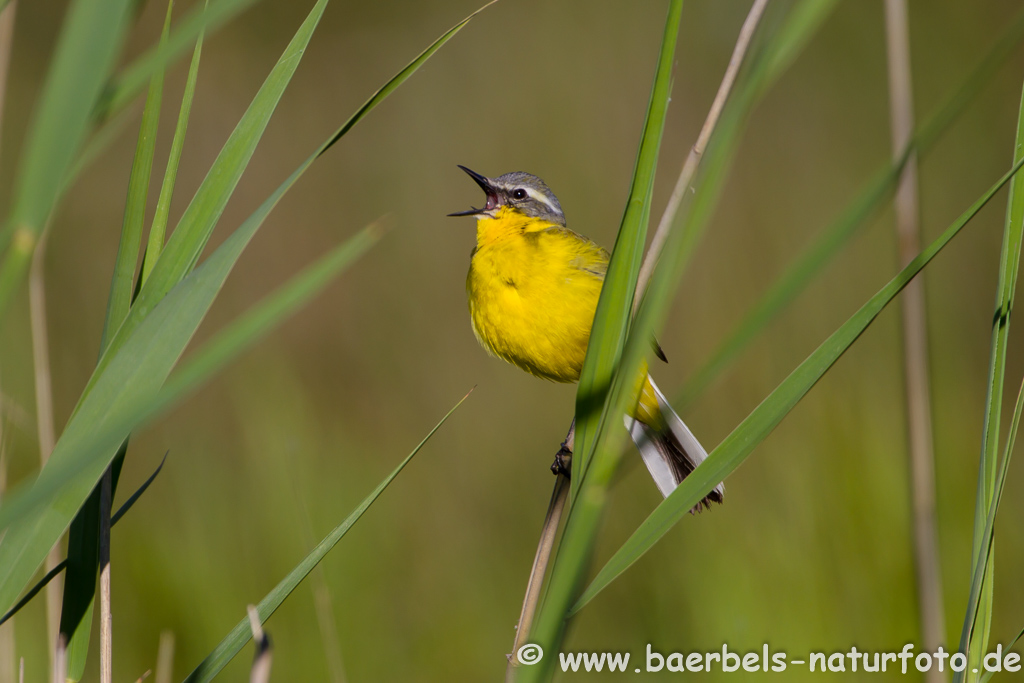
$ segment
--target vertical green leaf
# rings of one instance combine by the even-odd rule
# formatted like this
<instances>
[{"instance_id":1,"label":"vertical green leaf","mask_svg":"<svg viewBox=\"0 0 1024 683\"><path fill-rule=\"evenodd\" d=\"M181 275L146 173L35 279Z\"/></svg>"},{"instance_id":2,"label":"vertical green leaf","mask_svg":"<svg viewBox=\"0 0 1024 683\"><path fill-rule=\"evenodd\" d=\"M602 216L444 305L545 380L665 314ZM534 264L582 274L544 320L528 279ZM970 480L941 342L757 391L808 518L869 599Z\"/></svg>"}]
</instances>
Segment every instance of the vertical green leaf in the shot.
<instances>
[{"instance_id":1,"label":"vertical green leaf","mask_svg":"<svg viewBox=\"0 0 1024 683\"><path fill-rule=\"evenodd\" d=\"M127 316L131 304L133 285L141 242L158 129L163 86L163 70L158 70L152 77L146 99L129 179L121 236L116 257L100 349L103 353L113 333ZM62 601L60 631L66 642L66 677L68 681L79 681L84 674L89 648L99 559L100 493L97 487L75 517L69 530L67 570ZM173 0L169 0L160 41L166 44L173 8ZM123 444L117 455L112 474L119 475L127 444ZM112 477L112 489L116 490L117 476Z\"/></svg>"},{"instance_id":2,"label":"vertical green leaf","mask_svg":"<svg viewBox=\"0 0 1024 683\"><path fill-rule=\"evenodd\" d=\"M653 184L672 84L671 74L682 7L682 0L672 0L670 7L634 170L629 196L614 247L597 308L577 391L574 466L576 473L572 480L570 501L579 493L579 484L588 469L592 442L602 419L601 407L606 396L626 338L647 230Z\"/></svg>"},{"instance_id":3,"label":"vertical green leaf","mask_svg":"<svg viewBox=\"0 0 1024 683\"><path fill-rule=\"evenodd\" d=\"M100 104L94 114L96 118L103 119L119 111L139 93L153 74L162 69L196 41L202 33L211 32L253 4L258 0L219 0L193 9L188 15L177 24L166 42L147 51L119 73L108 87Z\"/></svg>"},{"instance_id":4,"label":"vertical green leaf","mask_svg":"<svg viewBox=\"0 0 1024 683\"><path fill-rule=\"evenodd\" d=\"M607 462L592 461L595 446L606 424L616 425L622 431L615 399L608 398L627 333L647 229L647 221L655 171L671 90L671 76L682 10L682 0L672 0L669 9L629 197L600 297L577 392L575 449L568 522L553 568L547 595L538 612L531 639L553 654L563 638L565 615L578 590L593 546L607 485ZM553 673L556 657L550 656L534 666L519 668L521 681L545 680ZM579 502L581 509L576 513L572 508Z\"/></svg>"},{"instance_id":5,"label":"vertical green leaf","mask_svg":"<svg viewBox=\"0 0 1024 683\"><path fill-rule=\"evenodd\" d=\"M260 209L259 213L236 231L238 238L224 243L219 254L175 301L178 311L172 314L163 306L163 336L152 339L149 345L141 348L135 334L149 315L155 312L167 293L189 273L252 154L323 13L328 0L319 0L309 13L225 145L183 219L189 229L176 231L169 243L177 250L161 254L150 280L113 333L67 425L37 483L45 482L51 470L66 466L65 460L75 460L75 441L115 420L117 401L140 402L158 390L201 321L245 245L271 209L298 176L294 174ZM116 444L107 456L82 471L55 503L7 531L0 542L0 602L5 608L13 603L46 553L67 526L116 454ZM123 348L134 348L135 363L121 356L117 381L107 371ZM106 388L98 395L94 392L102 383ZM125 431L117 443L128 437Z\"/></svg>"},{"instance_id":6,"label":"vertical green leaf","mask_svg":"<svg viewBox=\"0 0 1024 683\"><path fill-rule=\"evenodd\" d=\"M144 284L162 250L164 244L171 200L196 85L204 35L201 32L195 46L187 77L175 130L148 240L139 281Z\"/></svg>"},{"instance_id":7,"label":"vertical green leaf","mask_svg":"<svg viewBox=\"0 0 1024 683\"><path fill-rule=\"evenodd\" d=\"M200 354L159 393L157 392L242 252L277 203L314 161L404 82L477 14L481 8L446 32L373 95L278 187L270 197L200 266L142 316L140 309L141 294L130 310L127 322L138 316L130 336L122 325L94 374L47 465L30 488L23 487L10 494L0 506L0 531L7 529L0 545L0 611L11 605L113 458L113 451L136 426L174 404L221 366L231 354L239 351L250 338L240 339L238 344L213 346L209 357ZM117 352L113 351L118 336L124 334L124 339ZM209 365L195 365L203 357ZM322 11L322 2L313 11Z\"/></svg>"},{"instance_id":8,"label":"vertical green leaf","mask_svg":"<svg viewBox=\"0 0 1024 683\"><path fill-rule=\"evenodd\" d=\"M1024 177L1017 176L1011 184L1003 235L991 347L991 354L977 487L972 554L972 584L982 584L979 594L972 591L961 636L960 651L968 653L968 665L965 670L954 675L954 683L979 680L979 674L971 673L972 669L982 670L981 661L987 651L993 601L993 565L991 536L986 534L986 521L994 514L998 501L997 483L1000 424L1005 377L1007 347L1011 313L1018 272L1024 228ZM1024 159L1024 94L1022 94L1013 158L1015 162Z\"/></svg>"}]
</instances>

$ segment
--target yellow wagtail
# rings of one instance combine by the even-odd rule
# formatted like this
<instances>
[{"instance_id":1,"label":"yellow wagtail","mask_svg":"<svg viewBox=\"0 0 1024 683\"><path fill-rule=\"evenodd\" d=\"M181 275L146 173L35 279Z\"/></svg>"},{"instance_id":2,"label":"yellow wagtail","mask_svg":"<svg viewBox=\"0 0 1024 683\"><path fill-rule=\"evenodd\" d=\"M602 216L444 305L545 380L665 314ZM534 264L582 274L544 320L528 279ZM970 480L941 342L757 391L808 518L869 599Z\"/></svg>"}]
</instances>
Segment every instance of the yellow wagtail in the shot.
<instances>
[{"instance_id":1,"label":"yellow wagtail","mask_svg":"<svg viewBox=\"0 0 1024 683\"><path fill-rule=\"evenodd\" d=\"M609 262L608 252L588 239L568 229L559 200L539 177L516 171L492 179L460 166L487 194L484 207L449 215L477 217L476 247L473 252L466 286L473 330L480 343L494 355L538 377L560 382L577 382L583 364L595 311ZM708 455L645 371L637 381L638 400L635 408L624 420L659 490L665 497ZM724 488L721 483L693 509L723 501Z\"/></svg>"}]
</instances>

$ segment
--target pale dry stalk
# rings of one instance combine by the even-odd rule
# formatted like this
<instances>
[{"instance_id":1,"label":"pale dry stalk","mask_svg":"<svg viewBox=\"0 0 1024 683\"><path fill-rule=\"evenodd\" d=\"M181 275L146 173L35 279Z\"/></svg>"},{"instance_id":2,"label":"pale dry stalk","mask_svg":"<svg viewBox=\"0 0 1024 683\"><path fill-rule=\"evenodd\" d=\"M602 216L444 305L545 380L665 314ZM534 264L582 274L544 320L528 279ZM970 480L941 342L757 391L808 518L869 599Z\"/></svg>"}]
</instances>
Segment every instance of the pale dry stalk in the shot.
<instances>
[{"instance_id":1,"label":"pale dry stalk","mask_svg":"<svg viewBox=\"0 0 1024 683\"><path fill-rule=\"evenodd\" d=\"M902 317L911 483L912 517L918 598L923 649L933 652L944 642L945 628L936 513L934 456L929 383L927 331L923 279L918 277L908 284L902 295ZM885 7L892 135L892 147L896 156L910 141L914 129L908 21L906 0L885 0ZM919 204L916 154L905 165L895 197L896 221L901 266L905 266L920 250ZM947 677L934 666L926 675L927 683L941 683Z\"/></svg>"},{"instance_id":2,"label":"pale dry stalk","mask_svg":"<svg viewBox=\"0 0 1024 683\"><path fill-rule=\"evenodd\" d=\"M100 683L112 683L112 623L111 600L110 551L110 529L112 494L112 474L109 467L104 474L101 482L100 505L99 551L100 578Z\"/></svg>"},{"instance_id":3,"label":"pale dry stalk","mask_svg":"<svg viewBox=\"0 0 1024 683\"><path fill-rule=\"evenodd\" d=\"M694 178L702 156L719 120L753 36L769 0L755 0L742 26L727 68L696 142L690 150L662 216L639 273L634 300L634 312L638 306L669 235L672 223Z\"/></svg>"}]
</instances>

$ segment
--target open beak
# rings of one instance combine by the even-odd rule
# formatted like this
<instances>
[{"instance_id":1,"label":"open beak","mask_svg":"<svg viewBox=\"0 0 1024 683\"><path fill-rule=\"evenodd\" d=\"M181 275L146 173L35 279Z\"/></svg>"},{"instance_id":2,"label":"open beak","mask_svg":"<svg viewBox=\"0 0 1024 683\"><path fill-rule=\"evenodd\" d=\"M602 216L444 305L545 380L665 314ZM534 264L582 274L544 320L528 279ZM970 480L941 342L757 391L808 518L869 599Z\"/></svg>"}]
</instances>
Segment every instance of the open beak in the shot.
<instances>
[{"instance_id":1,"label":"open beak","mask_svg":"<svg viewBox=\"0 0 1024 683\"><path fill-rule=\"evenodd\" d=\"M498 207L498 197L497 192L488 178L464 166L460 165L458 167L468 174L481 188L487 196L485 207L479 208L473 208L467 211L451 213L447 216L468 216L486 214Z\"/></svg>"}]
</instances>

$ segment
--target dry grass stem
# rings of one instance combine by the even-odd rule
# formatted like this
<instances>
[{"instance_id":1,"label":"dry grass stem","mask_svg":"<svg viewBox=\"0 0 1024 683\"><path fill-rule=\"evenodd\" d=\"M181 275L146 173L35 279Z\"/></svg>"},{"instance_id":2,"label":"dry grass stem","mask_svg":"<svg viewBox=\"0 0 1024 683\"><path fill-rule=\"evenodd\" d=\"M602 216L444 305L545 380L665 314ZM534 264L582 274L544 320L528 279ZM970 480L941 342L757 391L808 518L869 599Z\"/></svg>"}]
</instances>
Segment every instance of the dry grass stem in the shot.
<instances>
[{"instance_id":1,"label":"dry grass stem","mask_svg":"<svg viewBox=\"0 0 1024 683\"><path fill-rule=\"evenodd\" d=\"M7 78L9 70L11 49L13 42L13 37L17 0L11 0L0 12L0 129L2 126Z\"/></svg>"},{"instance_id":2,"label":"dry grass stem","mask_svg":"<svg viewBox=\"0 0 1024 683\"><path fill-rule=\"evenodd\" d=\"M560 473L557 477L528 582L512 652L508 656L506 679L509 683L514 680L514 673L519 664L517 654L520 648L526 644L540 600L544 577L554 548L557 532L569 491L570 480Z\"/></svg>"},{"instance_id":3,"label":"dry grass stem","mask_svg":"<svg viewBox=\"0 0 1024 683\"><path fill-rule=\"evenodd\" d=\"M173 632L169 630L163 630L160 635L155 676L154 683L172 683L175 642L175 637Z\"/></svg>"},{"instance_id":4,"label":"dry grass stem","mask_svg":"<svg viewBox=\"0 0 1024 683\"><path fill-rule=\"evenodd\" d=\"M13 683L15 676L14 664L16 660L16 654L14 624L12 620L11 622L0 625L0 683ZM6 489L6 473L7 467L5 449L3 422L4 417L2 400L0 402L0 502L2 502Z\"/></svg>"},{"instance_id":5,"label":"dry grass stem","mask_svg":"<svg viewBox=\"0 0 1024 683\"><path fill-rule=\"evenodd\" d=\"M755 0L742 26L727 68L696 142L689 152L651 243L639 273L634 301L634 312L639 304L667 239L673 220L694 178L702 156L718 122L756 29L769 0Z\"/></svg>"},{"instance_id":6,"label":"dry grass stem","mask_svg":"<svg viewBox=\"0 0 1024 683\"><path fill-rule=\"evenodd\" d=\"M268 683L270 674L272 655L272 650L269 638L262 628L257 610L254 605L248 605L247 610L252 634L256 649L250 675L250 683Z\"/></svg>"},{"instance_id":7,"label":"dry grass stem","mask_svg":"<svg viewBox=\"0 0 1024 683\"><path fill-rule=\"evenodd\" d=\"M934 652L946 640L936 514L934 457L928 365L928 346L923 279L917 276L904 290L902 304L903 336L911 479L912 516L915 562L922 643L925 650ZM908 22L906 0L886 0L885 5L893 154L897 156L910 140L914 126ZM919 204L916 156L912 156L904 168L895 198L896 222L901 266L905 266L920 250ZM947 676L933 666L924 679L930 683L941 683Z\"/></svg>"},{"instance_id":8,"label":"dry grass stem","mask_svg":"<svg viewBox=\"0 0 1024 683\"><path fill-rule=\"evenodd\" d=\"M52 670L52 683L66 683L67 673L66 639L62 633L58 639L56 648L53 659L54 664ZM23 674L23 659L22 661L22 676Z\"/></svg>"},{"instance_id":9,"label":"dry grass stem","mask_svg":"<svg viewBox=\"0 0 1024 683\"><path fill-rule=\"evenodd\" d=\"M100 574L100 683L112 683L112 626L110 560L110 529L112 494L112 473L108 467L101 482L99 556Z\"/></svg>"},{"instance_id":10,"label":"dry grass stem","mask_svg":"<svg viewBox=\"0 0 1024 683\"><path fill-rule=\"evenodd\" d=\"M53 412L51 369L48 338L45 285L45 257L49 234L47 228L42 234L31 263L29 281L30 327L31 332L36 408L36 427L39 446L40 467L45 466L56 441ZM49 651L55 653L60 620L63 590L63 578L57 575L46 587L46 623ZM56 544L50 551L45 562L46 571L51 572L62 560L60 544Z\"/></svg>"}]
</instances>

